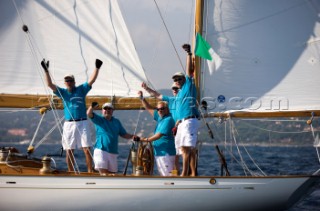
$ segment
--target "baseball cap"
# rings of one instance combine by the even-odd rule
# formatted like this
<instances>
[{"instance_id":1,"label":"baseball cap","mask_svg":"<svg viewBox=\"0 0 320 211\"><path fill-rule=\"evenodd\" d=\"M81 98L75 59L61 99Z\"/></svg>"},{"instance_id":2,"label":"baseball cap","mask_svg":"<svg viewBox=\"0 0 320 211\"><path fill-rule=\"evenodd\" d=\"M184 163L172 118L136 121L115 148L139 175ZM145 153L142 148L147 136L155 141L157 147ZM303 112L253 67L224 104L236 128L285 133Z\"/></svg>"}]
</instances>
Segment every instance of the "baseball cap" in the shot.
<instances>
[{"instance_id":1,"label":"baseball cap","mask_svg":"<svg viewBox=\"0 0 320 211\"><path fill-rule=\"evenodd\" d=\"M176 77L185 77L185 74L181 72L177 72L172 76L172 80L173 79Z\"/></svg>"},{"instance_id":2,"label":"baseball cap","mask_svg":"<svg viewBox=\"0 0 320 211\"><path fill-rule=\"evenodd\" d=\"M102 105L102 109L105 109L103 108L108 107L114 109L113 105L110 103L105 103Z\"/></svg>"},{"instance_id":3,"label":"baseball cap","mask_svg":"<svg viewBox=\"0 0 320 211\"><path fill-rule=\"evenodd\" d=\"M74 81L74 78L75 80L74 75L70 74L68 74L64 76L64 79L69 78L73 79Z\"/></svg>"}]
</instances>

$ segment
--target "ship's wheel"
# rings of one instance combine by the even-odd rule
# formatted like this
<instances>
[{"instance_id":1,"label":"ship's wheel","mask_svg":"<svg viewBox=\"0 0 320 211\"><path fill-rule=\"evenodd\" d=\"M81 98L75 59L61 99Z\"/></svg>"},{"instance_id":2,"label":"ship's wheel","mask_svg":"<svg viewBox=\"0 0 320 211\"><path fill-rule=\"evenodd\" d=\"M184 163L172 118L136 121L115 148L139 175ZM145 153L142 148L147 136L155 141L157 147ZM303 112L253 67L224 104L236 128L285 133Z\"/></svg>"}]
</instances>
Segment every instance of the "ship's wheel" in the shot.
<instances>
[{"instance_id":1,"label":"ship's wheel","mask_svg":"<svg viewBox=\"0 0 320 211\"><path fill-rule=\"evenodd\" d=\"M154 158L153 147L151 143L149 142L140 144L138 150L138 165L143 167L143 174L146 175L151 175L153 174L154 162Z\"/></svg>"}]
</instances>

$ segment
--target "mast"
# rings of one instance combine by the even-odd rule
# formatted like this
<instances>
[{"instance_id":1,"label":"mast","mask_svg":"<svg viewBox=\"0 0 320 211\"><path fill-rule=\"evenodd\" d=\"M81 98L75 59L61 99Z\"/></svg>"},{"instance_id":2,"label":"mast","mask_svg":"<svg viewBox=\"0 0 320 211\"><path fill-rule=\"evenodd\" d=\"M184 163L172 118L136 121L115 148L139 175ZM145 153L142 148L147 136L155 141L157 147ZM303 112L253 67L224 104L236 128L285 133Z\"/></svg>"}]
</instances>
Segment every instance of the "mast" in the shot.
<instances>
[{"instance_id":1,"label":"mast","mask_svg":"<svg viewBox=\"0 0 320 211\"><path fill-rule=\"evenodd\" d=\"M195 48L195 44L196 42L195 37L196 39L196 33L198 33L202 34L203 24L203 0L196 0L195 15L195 30L193 42L193 48ZM194 74L197 92L197 101L200 102L200 85L201 63L201 58L194 55L195 63L195 69Z\"/></svg>"}]
</instances>

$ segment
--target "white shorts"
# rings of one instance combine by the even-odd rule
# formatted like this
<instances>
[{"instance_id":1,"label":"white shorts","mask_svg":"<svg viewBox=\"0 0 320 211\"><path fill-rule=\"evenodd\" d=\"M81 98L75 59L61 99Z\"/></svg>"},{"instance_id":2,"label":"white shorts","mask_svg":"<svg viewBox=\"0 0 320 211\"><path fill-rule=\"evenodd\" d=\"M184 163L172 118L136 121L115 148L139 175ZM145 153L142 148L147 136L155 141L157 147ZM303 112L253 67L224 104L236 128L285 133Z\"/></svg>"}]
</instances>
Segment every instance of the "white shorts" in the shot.
<instances>
[{"instance_id":1,"label":"white shorts","mask_svg":"<svg viewBox=\"0 0 320 211\"><path fill-rule=\"evenodd\" d=\"M155 156L155 158L157 166L158 171L161 176L170 176L171 171L174 169L175 161L175 156L171 156L167 154L168 155L162 156Z\"/></svg>"},{"instance_id":2,"label":"white shorts","mask_svg":"<svg viewBox=\"0 0 320 211\"><path fill-rule=\"evenodd\" d=\"M198 132L199 126L200 124L198 119L194 118L190 119L183 121L178 125L177 135L176 133L175 140L176 154L179 155L183 154L182 153L180 148L184 146L189 147L195 147L197 142Z\"/></svg>"},{"instance_id":3,"label":"white shorts","mask_svg":"<svg viewBox=\"0 0 320 211\"><path fill-rule=\"evenodd\" d=\"M72 122L65 121L64 126L63 124L63 129L62 144L64 149L74 149L78 148L79 149L83 147L91 147L92 145L91 141L90 140L90 131L89 127L88 120L85 120L81 121L70 121Z\"/></svg>"},{"instance_id":4,"label":"white shorts","mask_svg":"<svg viewBox=\"0 0 320 211\"><path fill-rule=\"evenodd\" d=\"M108 170L110 172L114 172L114 173L118 172L118 167L117 160L118 154L114 154L103 151L100 149L94 149L93 159L94 161L95 166L95 170L104 169Z\"/></svg>"}]
</instances>

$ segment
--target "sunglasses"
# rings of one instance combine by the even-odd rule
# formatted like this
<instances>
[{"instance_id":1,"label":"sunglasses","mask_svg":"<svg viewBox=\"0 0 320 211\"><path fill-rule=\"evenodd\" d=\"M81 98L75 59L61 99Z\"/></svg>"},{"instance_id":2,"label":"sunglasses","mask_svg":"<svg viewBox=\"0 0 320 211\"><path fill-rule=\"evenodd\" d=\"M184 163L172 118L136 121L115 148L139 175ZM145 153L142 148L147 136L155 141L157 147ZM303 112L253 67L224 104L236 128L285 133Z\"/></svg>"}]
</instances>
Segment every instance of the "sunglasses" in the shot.
<instances>
[{"instance_id":1,"label":"sunglasses","mask_svg":"<svg viewBox=\"0 0 320 211\"><path fill-rule=\"evenodd\" d=\"M65 80L65 82L74 82L74 80Z\"/></svg>"},{"instance_id":2,"label":"sunglasses","mask_svg":"<svg viewBox=\"0 0 320 211\"><path fill-rule=\"evenodd\" d=\"M106 110L112 110L112 108L108 107L106 107L102 109Z\"/></svg>"},{"instance_id":3,"label":"sunglasses","mask_svg":"<svg viewBox=\"0 0 320 211\"><path fill-rule=\"evenodd\" d=\"M165 107L162 107L160 108L155 109L158 111L162 110L161 111L165 110Z\"/></svg>"},{"instance_id":4,"label":"sunglasses","mask_svg":"<svg viewBox=\"0 0 320 211\"><path fill-rule=\"evenodd\" d=\"M172 80L175 82L182 81L184 79L182 78L176 78Z\"/></svg>"},{"instance_id":5,"label":"sunglasses","mask_svg":"<svg viewBox=\"0 0 320 211\"><path fill-rule=\"evenodd\" d=\"M173 87L172 90L177 91L180 89L176 87Z\"/></svg>"}]
</instances>

